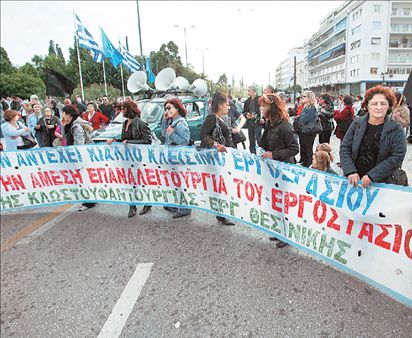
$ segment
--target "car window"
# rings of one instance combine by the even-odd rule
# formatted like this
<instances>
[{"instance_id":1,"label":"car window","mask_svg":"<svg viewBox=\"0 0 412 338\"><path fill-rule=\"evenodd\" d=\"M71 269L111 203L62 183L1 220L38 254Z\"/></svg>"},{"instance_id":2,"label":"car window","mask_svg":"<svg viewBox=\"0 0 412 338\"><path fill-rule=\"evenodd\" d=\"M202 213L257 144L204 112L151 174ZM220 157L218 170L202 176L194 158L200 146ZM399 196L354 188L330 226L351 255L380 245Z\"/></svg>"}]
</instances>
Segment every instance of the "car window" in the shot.
<instances>
[{"instance_id":1,"label":"car window","mask_svg":"<svg viewBox=\"0 0 412 338\"><path fill-rule=\"evenodd\" d=\"M186 104L185 105L185 106L187 110L187 114L186 119L188 120L199 119L202 115L202 111L204 107L204 105L203 101L198 101L196 102L190 102Z\"/></svg>"},{"instance_id":2,"label":"car window","mask_svg":"<svg viewBox=\"0 0 412 338\"><path fill-rule=\"evenodd\" d=\"M163 113L164 109L163 102L159 102L145 101L147 102L143 102L139 103L139 107L141 111L141 119L147 123L150 124L154 123L160 120L161 116Z\"/></svg>"}]
</instances>

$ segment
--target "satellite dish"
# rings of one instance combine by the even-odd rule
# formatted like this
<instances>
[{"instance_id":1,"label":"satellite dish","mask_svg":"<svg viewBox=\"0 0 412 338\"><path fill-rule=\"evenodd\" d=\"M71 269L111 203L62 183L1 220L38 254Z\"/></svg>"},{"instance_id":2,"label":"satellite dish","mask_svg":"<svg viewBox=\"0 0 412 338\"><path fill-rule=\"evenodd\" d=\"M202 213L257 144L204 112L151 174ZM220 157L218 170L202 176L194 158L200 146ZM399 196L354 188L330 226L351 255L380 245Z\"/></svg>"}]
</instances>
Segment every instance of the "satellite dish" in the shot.
<instances>
[{"instance_id":1,"label":"satellite dish","mask_svg":"<svg viewBox=\"0 0 412 338\"><path fill-rule=\"evenodd\" d=\"M155 86L157 90L162 91L166 91L171 88L176 78L176 76L175 72L172 68L168 67L160 71L156 77L155 82Z\"/></svg>"},{"instance_id":2,"label":"satellite dish","mask_svg":"<svg viewBox=\"0 0 412 338\"><path fill-rule=\"evenodd\" d=\"M147 78L146 73L143 71L137 71L130 76L127 82L127 88L131 93L135 93L141 91L141 90L146 91L151 90L151 88L146 84Z\"/></svg>"},{"instance_id":3,"label":"satellite dish","mask_svg":"<svg viewBox=\"0 0 412 338\"><path fill-rule=\"evenodd\" d=\"M189 87L189 83L187 79L181 76L178 76L175 80L173 85L173 89L174 88L178 90L187 90Z\"/></svg>"},{"instance_id":4,"label":"satellite dish","mask_svg":"<svg viewBox=\"0 0 412 338\"><path fill-rule=\"evenodd\" d=\"M202 79L196 79L189 88L190 91L196 96L200 97L206 94L207 92L207 83Z\"/></svg>"}]
</instances>

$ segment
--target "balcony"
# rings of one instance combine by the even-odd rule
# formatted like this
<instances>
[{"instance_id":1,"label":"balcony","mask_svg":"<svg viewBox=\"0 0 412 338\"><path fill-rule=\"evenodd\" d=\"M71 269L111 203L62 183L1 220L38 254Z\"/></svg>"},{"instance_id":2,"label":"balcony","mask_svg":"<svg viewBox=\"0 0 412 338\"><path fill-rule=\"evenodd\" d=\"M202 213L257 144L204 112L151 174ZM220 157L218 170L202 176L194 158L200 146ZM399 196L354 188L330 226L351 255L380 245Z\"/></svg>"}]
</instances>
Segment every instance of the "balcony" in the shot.
<instances>
[{"instance_id":1,"label":"balcony","mask_svg":"<svg viewBox=\"0 0 412 338\"><path fill-rule=\"evenodd\" d=\"M404 65L408 65L412 64L412 57L408 57L406 56L404 57L389 57L388 60L388 64L395 65L393 64Z\"/></svg>"},{"instance_id":2,"label":"balcony","mask_svg":"<svg viewBox=\"0 0 412 338\"><path fill-rule=\"evenodd\" d=\"M405 38L406 39L396 40L391 40L389 43L389 48L400 49L407 49L412 48L412 39L409 40Z\"/></svg>"}]
</instances>

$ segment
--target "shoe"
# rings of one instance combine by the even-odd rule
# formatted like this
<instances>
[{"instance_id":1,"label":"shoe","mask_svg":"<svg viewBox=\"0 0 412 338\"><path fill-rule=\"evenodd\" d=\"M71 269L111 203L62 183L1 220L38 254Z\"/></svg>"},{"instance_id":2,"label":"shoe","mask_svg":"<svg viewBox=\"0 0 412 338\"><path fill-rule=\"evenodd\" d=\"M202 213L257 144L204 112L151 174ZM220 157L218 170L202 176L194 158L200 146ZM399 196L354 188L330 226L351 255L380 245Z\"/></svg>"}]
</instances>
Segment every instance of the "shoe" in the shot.
<instances>
[{"instance_id":1,"label":"shoe","mask_svg":"<svg viewBox=\"0 0 412 338\"><path fill-rule=\"evenodd\" d=\"M177 208L167 207L169 206L164 206L163 208L168 211L173 213L177 212Z\"/></svg>"},{"instance_id":2,"label":"shoe","mask_svg":"<svg viewBox=\"0 0 412 338\"><path fill-rule=\"evenodd\" d=\"M150 206L144 206L143 208L139 213L139 215L143 215L147 213L147 212L151 210L152 207Z\"/></svg>"},{"instance_id":3,"label":"shoe","mask_svg":"<svg viewBox=\"0 0 412 338\"><path fill-rule=\"evenodd\" d=\"M136 206L130 206L128 214L129 219L130 218L135 216L137 212L137 210Z\"/></svg>"},{"instance_id":4,"label":"shoe","mask_svg":"<svg viewBox=\"0 0 412 338\"><path fill-rule=\"evenodd\" d=\"M225 218L221 219L218 219L218 223L224 225L228 226L232 226L236 224L235 223Z\"/></svg>"},{"instance_id":5,"label":"shoe","mask_svg":"<svg viewBox=\"0 0 412 338\"><path fill-rule=\"evenodd\" d=\"M290 244L285 243L287 242L280 241L276 243L276 248L282 248L289 245Z\"/></svg>"},{"instance_id":6,"label":"shoe","mask_svg":"<svg viewBox=\"0 0 412 338\"><path fill-rule=\"evenodd\" d=\"M173 216L174 219L179 218L186 216L188 216L191 214L182 214L178 212L176 212Z\"/></svg>"},{"instance_id":7,"label":"shoe","mask_svg":"<svg viewBox=\"0 0 412 338\"><path fill-rule=\"evenodd\" d=\"M90 208L88 207L83 205L77 210L80 211L84 211Z\"/></svg>"}]
</instances>

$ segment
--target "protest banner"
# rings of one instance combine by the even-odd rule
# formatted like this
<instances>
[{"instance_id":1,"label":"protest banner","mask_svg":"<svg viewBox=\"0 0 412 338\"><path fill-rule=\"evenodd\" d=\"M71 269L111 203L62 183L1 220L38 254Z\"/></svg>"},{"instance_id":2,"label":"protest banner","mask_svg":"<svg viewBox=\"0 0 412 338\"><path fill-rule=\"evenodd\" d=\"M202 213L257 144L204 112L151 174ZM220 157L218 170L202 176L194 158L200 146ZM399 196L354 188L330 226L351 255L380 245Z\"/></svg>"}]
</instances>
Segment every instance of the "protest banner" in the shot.
<instances>
[{"instance_id":1,"label":"protest banner","mask_svg":"<svg viewBox=\"0 0 412 338\"><path fill-rule=\"evenodd\" d=\"M270 234L306 252L358 277L405 304L412 307L412 188L380 184L373 184L367 189L351 186L346 178L298 166L261 158L253 154L232 149L225 153L209 150L198 151L192 147L170 147L154 145L136 145L115 143L111 145L96 144L73 147L42 148L23 151L1 153L1 210L83 202L95 202L190 207L237 220Z\"/></svg>"}]
</instances>

